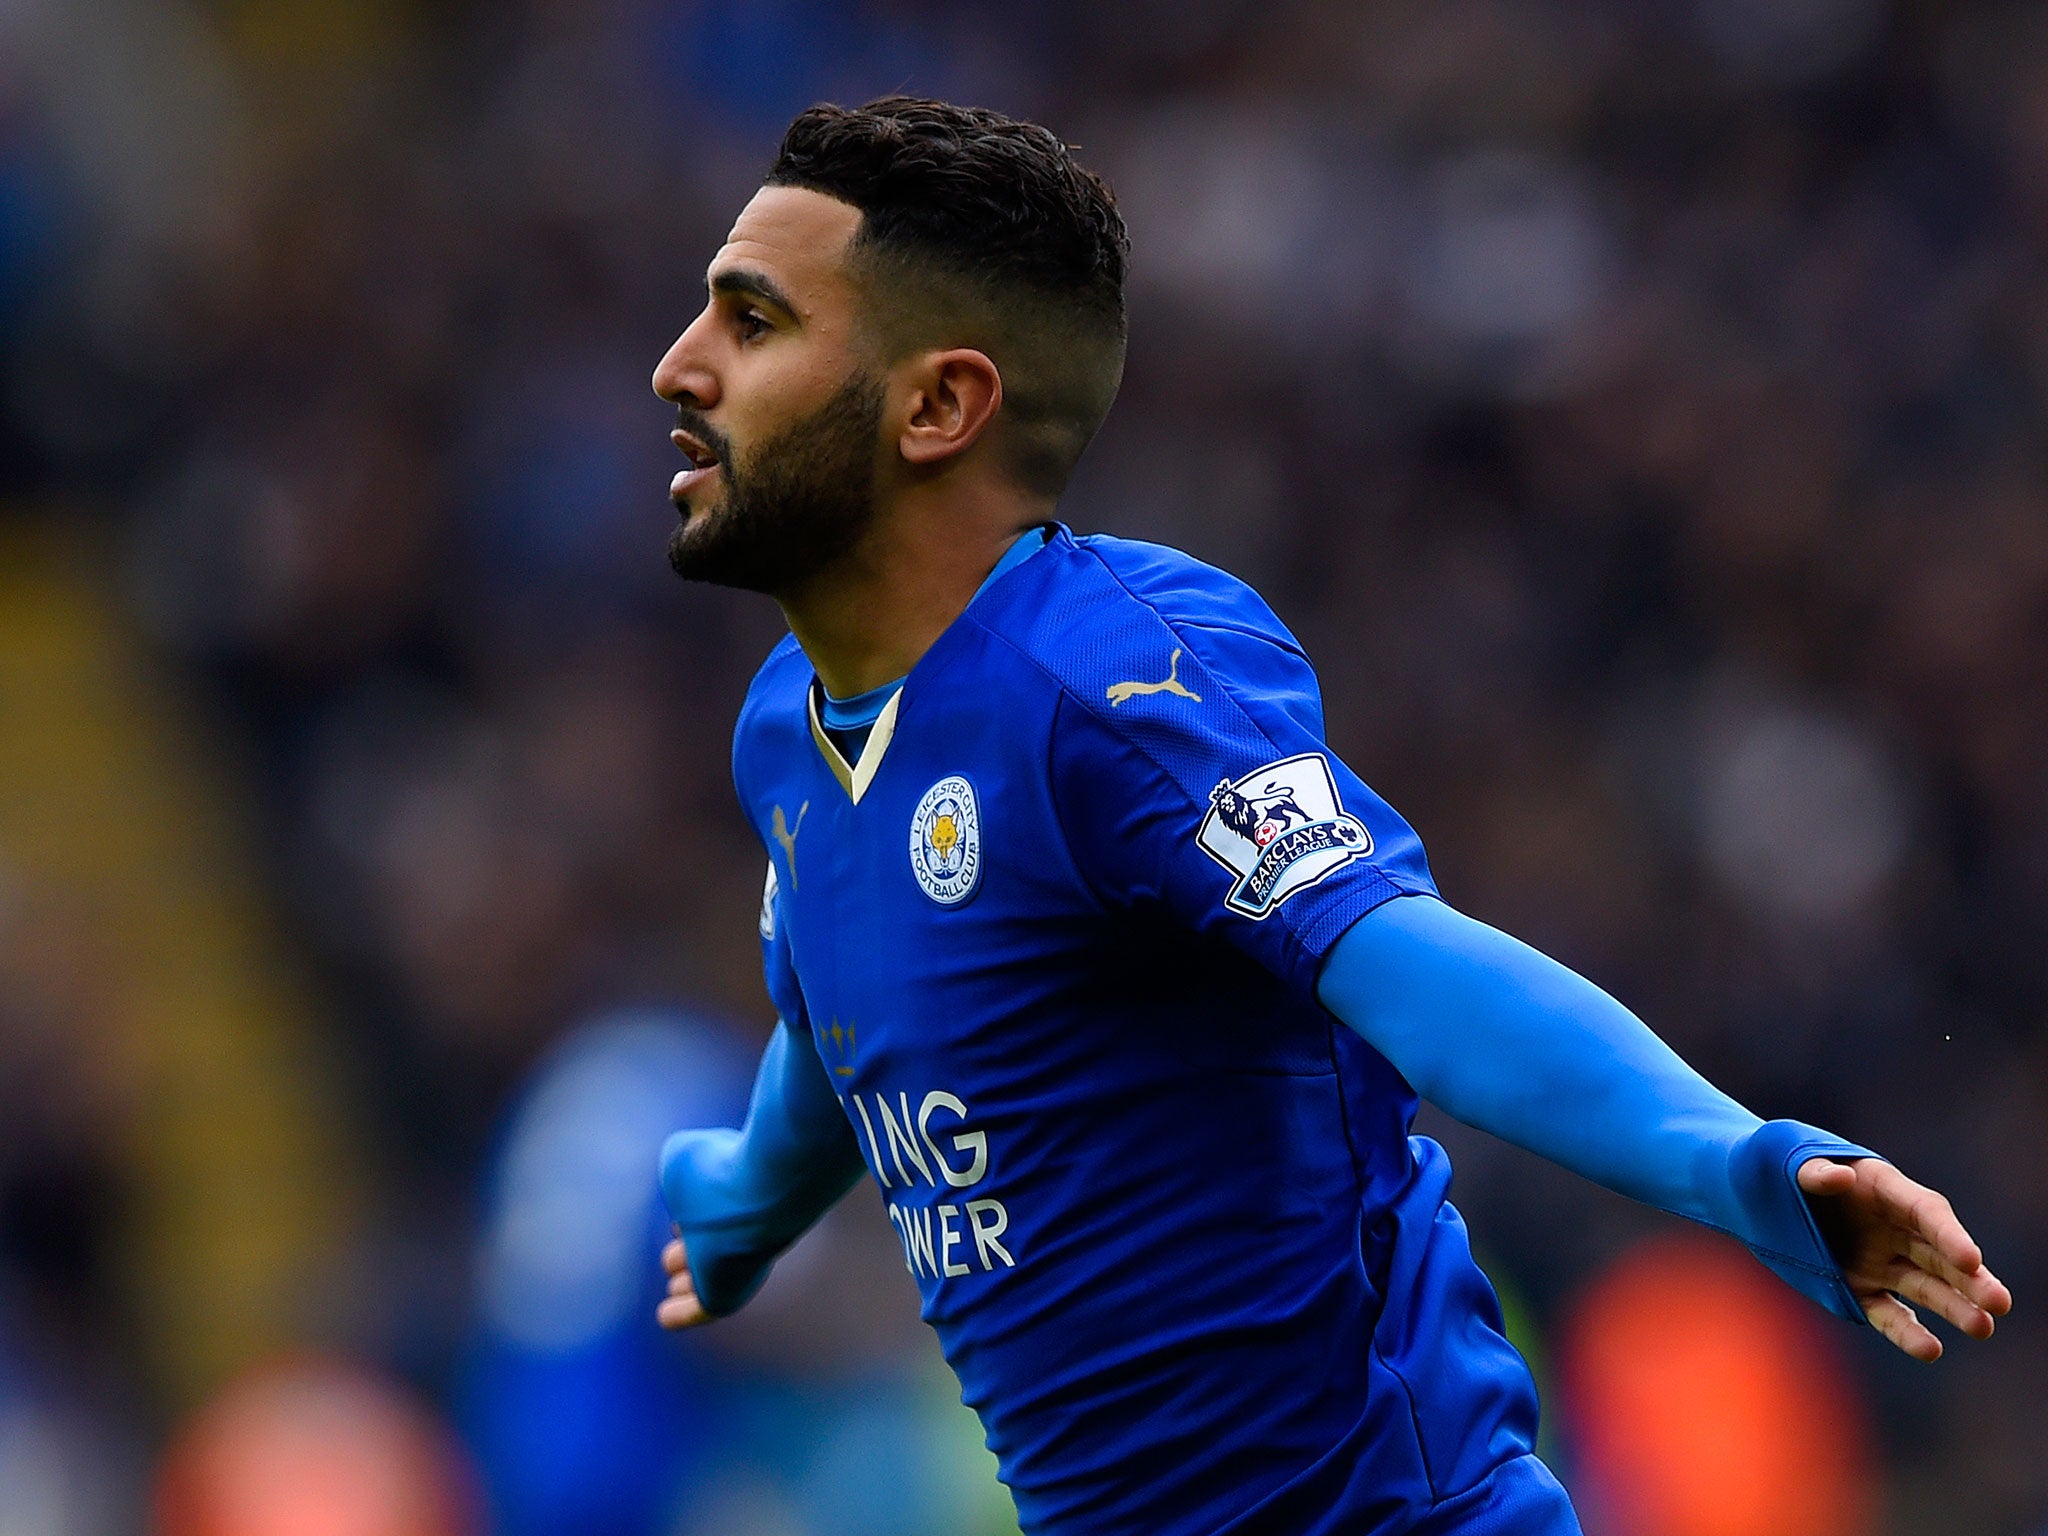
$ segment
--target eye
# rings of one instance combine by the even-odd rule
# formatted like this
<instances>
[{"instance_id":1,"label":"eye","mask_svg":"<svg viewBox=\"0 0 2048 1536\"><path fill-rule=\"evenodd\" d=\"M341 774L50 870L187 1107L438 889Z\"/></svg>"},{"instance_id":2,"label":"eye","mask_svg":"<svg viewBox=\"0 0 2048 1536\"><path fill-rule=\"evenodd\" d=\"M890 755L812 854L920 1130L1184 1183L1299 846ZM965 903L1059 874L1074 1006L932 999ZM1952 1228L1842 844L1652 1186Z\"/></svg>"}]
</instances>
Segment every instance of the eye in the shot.
<instances>
[{"instance_id":1,"label":"eye","mask_svg":"<svg viewBox=\"0 0 2048 1536\"><path fill-rule=\"evenodd\" d=\"M771 328L766 318L757 310L749 308L736 312L734 323L737 332L742 341L752 341L767 333Z\"/></svg>"}]
</instances>

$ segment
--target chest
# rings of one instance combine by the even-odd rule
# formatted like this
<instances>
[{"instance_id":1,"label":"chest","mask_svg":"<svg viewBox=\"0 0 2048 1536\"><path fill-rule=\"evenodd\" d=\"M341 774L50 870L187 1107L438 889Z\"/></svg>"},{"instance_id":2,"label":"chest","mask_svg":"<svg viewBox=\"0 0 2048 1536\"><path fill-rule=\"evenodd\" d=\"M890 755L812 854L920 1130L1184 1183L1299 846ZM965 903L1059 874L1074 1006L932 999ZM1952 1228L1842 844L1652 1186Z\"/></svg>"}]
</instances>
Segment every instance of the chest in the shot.
<instances>
[{"instance_id":1,"label":"chest","mask_svg":"<svg viewBox=\"0 0 2048 1536\"><path fill-rule=\"evenodd\" d=\"M1012 697L1007 709L947 707L908 697L887 747L856 801L812 740L753 776L754 813L775 863L791 961L821 1050L840 1087L896 1075L891 1068L988 1051L1003 1028L1084 964L1092 902L1068 854L1045 768L1046 729L1026 700Z\"/></svg>"}]
</instances>

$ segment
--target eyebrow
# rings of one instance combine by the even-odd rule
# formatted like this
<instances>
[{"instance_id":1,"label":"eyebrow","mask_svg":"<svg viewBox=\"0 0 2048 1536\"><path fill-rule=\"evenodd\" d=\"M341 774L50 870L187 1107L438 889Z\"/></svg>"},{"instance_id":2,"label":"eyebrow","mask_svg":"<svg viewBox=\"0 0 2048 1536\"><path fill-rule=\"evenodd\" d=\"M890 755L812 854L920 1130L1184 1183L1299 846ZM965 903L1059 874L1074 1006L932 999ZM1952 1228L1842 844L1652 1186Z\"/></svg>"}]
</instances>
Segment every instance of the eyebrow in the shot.
<instances>
[{"instance_id":1,"label":"eyebrow","mask_svg":"<svg viewBox=\"0 0 2048 1536\"><path fill-rule=\"evenodd\" d=\"M727 268L710 277L707 283L712 293L750 296L766 301L793 318L797 317L796 308L777 284L763 273L746 268Z\"/></svg>"}]
</instances>

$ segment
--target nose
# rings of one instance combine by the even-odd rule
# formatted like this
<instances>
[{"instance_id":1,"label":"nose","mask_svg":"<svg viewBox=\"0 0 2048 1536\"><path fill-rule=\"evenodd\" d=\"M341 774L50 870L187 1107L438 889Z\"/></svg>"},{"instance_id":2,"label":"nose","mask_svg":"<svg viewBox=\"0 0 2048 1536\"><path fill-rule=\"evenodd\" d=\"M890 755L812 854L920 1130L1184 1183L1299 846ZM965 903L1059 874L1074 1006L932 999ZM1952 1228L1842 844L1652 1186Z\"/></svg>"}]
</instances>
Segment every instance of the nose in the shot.
<instances>
[{"instance_id":1,"label":"nose","mask_svg":"<svg viewBox=\"0 0 2048 1536\"><path fill-rule=\"evenodd\" d=\"M709 365L706 346L711 316L708 307L672 344L658 364L652 378L653 391L663 400L676 404L686 404L704 412L712 409L718 399L719 389L716 375Z\"/></svg>"}]
</instances>

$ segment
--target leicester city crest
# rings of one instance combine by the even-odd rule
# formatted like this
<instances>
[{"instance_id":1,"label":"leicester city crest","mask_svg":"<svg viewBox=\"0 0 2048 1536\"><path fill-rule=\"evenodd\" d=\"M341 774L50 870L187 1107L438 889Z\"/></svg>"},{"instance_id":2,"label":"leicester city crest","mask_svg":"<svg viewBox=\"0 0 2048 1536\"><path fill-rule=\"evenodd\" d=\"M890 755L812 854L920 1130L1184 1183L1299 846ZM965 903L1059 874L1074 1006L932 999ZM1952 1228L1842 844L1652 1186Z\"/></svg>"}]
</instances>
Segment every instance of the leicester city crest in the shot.
<instances>
[{"instance_id":1,"label":"leicester city crest","mask_svg":"<svg viewBox=\"0 0 2048 1536\"><path fill-rule=\"evenodd\" d=\"M1315 884L1344 865L1370 854L1374 843L1364 825L1343 810L1327 759L1320 753L1306 753L1270 764L1235 780L1223 779L1210 794L1211 804L1196 834L1201 848L1238 878L1224 900L1229 909L1254 920L1263 918L1295 892Z\"/></svg>"},{"instance_id":2,"label":"leicester city crest","mask_svg":"<svg viewBox=\"0 0 2048 1536\"><path fill-rule=\"evenodd\" d=\"M978 806L973 786L963 777L956 775L941 779L927 790L918 803L910 828L909 853L913 874L927 897L949 907L965 900L975 891L981 868L980 828Z\"/></svg>"}]
</instances>

